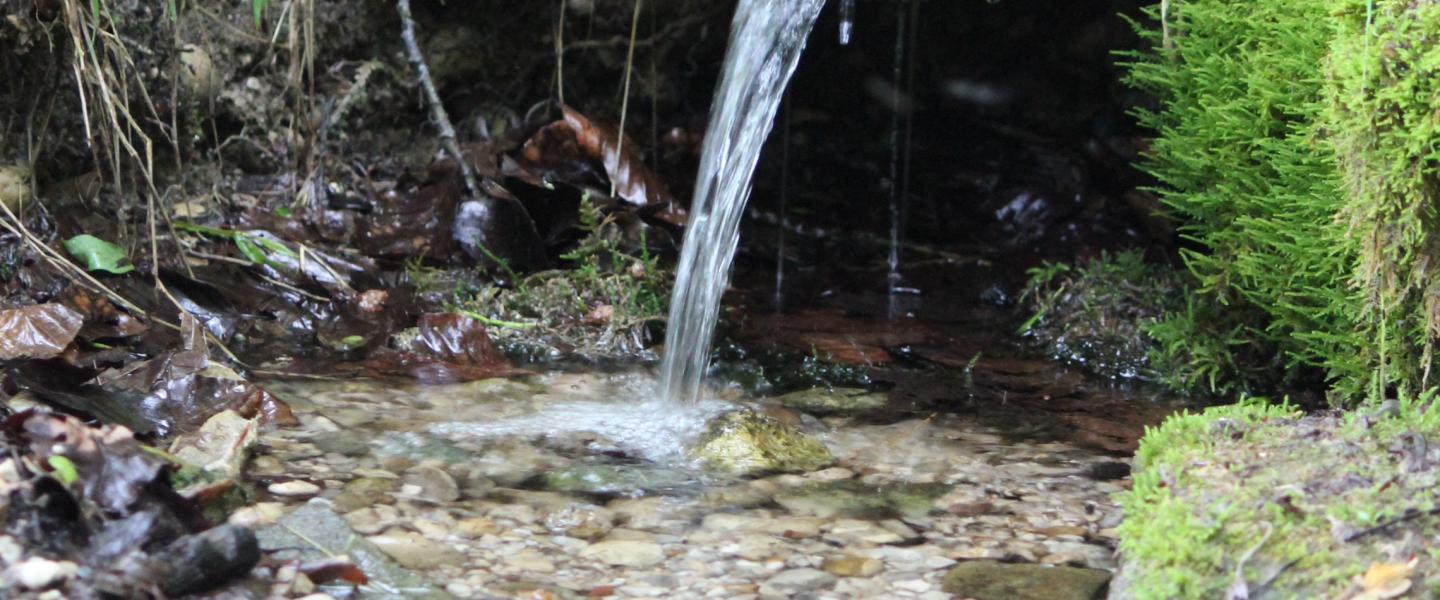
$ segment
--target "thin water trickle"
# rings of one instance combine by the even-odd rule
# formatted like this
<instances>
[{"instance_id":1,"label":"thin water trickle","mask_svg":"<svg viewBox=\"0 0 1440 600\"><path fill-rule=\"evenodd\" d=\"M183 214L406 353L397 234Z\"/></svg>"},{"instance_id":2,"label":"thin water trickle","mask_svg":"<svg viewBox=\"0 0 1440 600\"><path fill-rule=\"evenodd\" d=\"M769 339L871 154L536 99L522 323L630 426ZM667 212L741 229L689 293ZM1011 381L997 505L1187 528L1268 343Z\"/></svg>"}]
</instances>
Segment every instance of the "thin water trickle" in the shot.
<instances>
[{"instance_id":1,"label":"thin water trickle","mask_svg":"<svg viewBox=\"0 0 1440 600\"><path fill-rule=\"evenodd\" d=\"M911 13L908 5L897 5L891 108L892 112L890 131L891 161L890 167L889 190L890 243L887 265L888 318L897 319L903 311L896 295L902 289L901 255L908 190L911 107L906 95L909 91L909 79L906 74L909 55L907 31L907 19ZM904 133L902 143L902 120Z\"/></svg>"},{"instance_id":2,"label":"thin water trickle","mask_svg":"<svg viewBox=\"0 0 1440 600\"><path fill-rule=\"evenodd\" d=\"M751 179L764 142L772 128L785 85L793 73L806 40L824 0L741 0L736 10L720 81L712 104L691 211L669 310L665 354L661 369L661 396L670 402L690 404L699 400L702 380L708 365L710 344L738 239L739 222L751 189Z\"/></svg>"},{"instance_id":3,"label":"thin water trickle","mask_svg":"<svg viewBox=\"0 0 1440 600\"><path fill-rule=\"evenodd\" d=\"M855 0L840 0L839 39L840 45L848 45L852 37L854 24Z\"/></svg>"},{"instance_id":4,"label":"thin water trickle","mask_svg":"<svg viewBox=\"0 0 1440 600\"><path fill-rule=\"evenodd\" d=\"M779 192L779 235L776 256L776 276L773 302L775 311L779 312L783 310L786 239L788 234L788 220L787 216L789 161L791 122L790 100L787 95L783 102L783 111L781 169Z\"/></svg>"}]
</instances>

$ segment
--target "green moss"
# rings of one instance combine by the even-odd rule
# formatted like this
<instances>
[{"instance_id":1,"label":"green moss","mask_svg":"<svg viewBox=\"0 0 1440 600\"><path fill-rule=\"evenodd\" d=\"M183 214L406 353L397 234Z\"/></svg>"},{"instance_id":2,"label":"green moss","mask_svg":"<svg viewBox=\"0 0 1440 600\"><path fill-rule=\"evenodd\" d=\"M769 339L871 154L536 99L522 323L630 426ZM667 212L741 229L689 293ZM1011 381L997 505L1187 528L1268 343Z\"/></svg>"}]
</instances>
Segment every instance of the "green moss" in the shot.
<instances>
[{"instance_id":1,"label":"green moss","mask_svg":"<svg viewBox=\"0 0 1440 600\"><path fill-rule=\"evenodd\" d=\"M1440 336L1440 205L1440 38L1440 4L1404 0L1334 0L1329 3L1334 29L1328 80L1330 130L1349 199L1340 217L1349 230L1347 251L1360 257L1352 276L1363 293L1363 336L1378 341L1367 349L1370 364L1384 364L1376 378L1377 385L1399 387L1402 395L1435 385L1429 374L1434 361L1434 340Z\"/></svg>"},{"instance_id":2,"label":"green moss","mask_svg":"<svg viewBox=\"0 0 1440 600\"><path fill-rule=\"evenodd\" d=\"M1440 415L1426 409L1432 398L1402 402L1393 415L1378 418L1355 414L1300 417L1293 409L1253 402L1174 417L1145 436L1136 455L1133 489L1119 497L1127 518L1119 528L1127 589L1133 598L1207 598L1223 596L1240 575L1251 591L1283 598L1348 597L1355 593L1351 579L1374 562L1403 562L1405 529L1413 530L1419 540L1440 534L1440 519L1424 516L1350 542L1346 538L1413 510L1430 510L1436 506L1440 472L1432 465L1406 467L1403 447L1414 434L1430 438L1440 433ZM1433 577L1434 563L1420 566L1419 578Z\"/></svg>"},{"instance_id":3,"label":"green moss","mask_svg":"<svg viewBox=\"0 0 1440 600\"><path fill-rule=\"evenodd\" d=\"M1192 245L1182 256L1198 283L1189 310L1166 317L1171 331L1184 335L1206 332L1208 323L1194 317L1222 314L1224 326L1208 341L1196 341L1207 353L1252 346L1269 349L1292 377L1307 368L1323 368L1333 380L1363 381L1366 375L1359 351L1365 340L1355 334L1355 298L1345 285L1354 261L1343 241L1345 230L1333 221L1344 199L1333 153L1320 134L1325 107L1325 82L1321 70L1331 39L1323 0L1261 0L1241 3L1218 0L1170 1L1163 25L1158 5L1150 10L1150 20L1138 29L1155 50L1130 55L1128 83L1153 94L1161 102L1157 110L1139 112L1140 122L1158 133L1144 167L1160 181L1158 191L1181 224L1181 233ZM1253 373L1227 371L1241 360L1183 356L1176 363L1191 363L1242 381Z\"/></svg>"}]
</instances>

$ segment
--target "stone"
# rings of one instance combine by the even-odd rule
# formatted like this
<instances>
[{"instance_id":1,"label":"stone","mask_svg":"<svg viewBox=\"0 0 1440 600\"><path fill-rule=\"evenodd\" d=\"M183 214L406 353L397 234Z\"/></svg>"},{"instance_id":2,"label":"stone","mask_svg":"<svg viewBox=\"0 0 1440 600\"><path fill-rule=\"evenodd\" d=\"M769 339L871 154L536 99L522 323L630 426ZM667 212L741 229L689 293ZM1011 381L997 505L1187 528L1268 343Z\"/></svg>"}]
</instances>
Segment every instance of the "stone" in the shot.
<instances>
[{"instance_id":1,"label":"stone","mask_svg":"<svg viewBox=\"0 0 1440 600\"><path fill-rule=\"evenodd\" d=\"M272 484L267 487L267 491L278 496L297 497L312 496L320 492L321 488L316 484L301 480L291 480Z\"/></svg>"},{"instance_id":2,"label":"stone","mask_svg":"<svg viewBox=\"0 0 1440 600\"><path fill-rule=\"evenodd\" d=\"M419 499L439 503L450 502L460 499L460 489L454 478L442 469L432 466L418 466L406 472L404 480L405 484L418 486L419 490L416 495Z\"/></svg>"},{"instance_id":3,"label":"stone","mask_svg":"<svg viewBox=\"0 0 1440 600\"><path fill-rule=\"evenodd\" d=\"M491 519L480 517L474 517L460 520L456 523L455 532L462 537L471 538L478 538L486 534L492 534L497 533L500 529L498 525Z\"/></svg>"},{"instance_id":4,"label":"stone","mask_svg":"<svg viewBox=\"0 0 1440 600\"><path fill-rule=\"evenodd\" d=\"M619 540L608 540L592 544L581 551L579 557L592 560L614 566L637 567L647 567L656 565L664 561L665 555L662 547L658 543L643 541Z\"/></svg>"},{"instance_id":5,"label":"stone","mask_svg":"<svg viewBox=\"0 0 1440 600\"><path fill-rule=\"evenodd\" d=\"M1091 600L1100 596L1112 577L1108 571L1070 567L1050 567L1031 564L1012 564L993 561L973 561L960 564L945 575L943 590L956 596L982 600Z\"/></svg>"},{"instance_id":6,"label":"stone","mask_svg":"<svg viewBox=\"0 0 1440 600\"><path fill-rule=\"evenodd\" d=\"M283 516L285 511L285 504L276 502L262 502L238 509L227 518L228 523L252 529L273 524Z\"/></svg>"},{"instance_id":7,"label":"stone","mask_svg":"<svg viewBox=\"0 0 1440 600\"><path fill-rule=\"evenodd\" d=\"M826 558L822 563L821 569L833 575L840 577L869 577L879 573L883 570L883 565L880 560L852 555L844 555Z\"/></svg>"},{"instance_id":8,"label":"stone","mask_svg":"<svg viewBox=\"0 0 1440 600\"><path fill-rule=\"evenodd\" d=\"M774 518L743 514L714 513L706 516L702 522L702 528L715 531L739 531L796 537L813 537L820 533L822 519L799 517L778 517Z\"/></svg>"},{"instance_id":9,"label":"stone","mask_svg":"<svg viewBox=\"0 0 1440 600\"><path fill-rule=\"evenodd\" d=\"M609 510L589 505L573 504L558 510L547 511L542 521L544 526L553 533L557 533L576 538L590 540L597 539L612 531L614 516Z\"/></svg>"},{"instance_id":10,"label":"stone","mask_svg":"<svg viewBox=\"0 0 1440 600\"><path fill-rule=\"evenodd\" d=\"M638 497L647 491L674 488L689 482L694 478L681 471L656 467L633 465L577 464L546 472L542 477L543 488L547 490L573 494L589 494L605 496L619 496Z\"/></svg>"},{"instance_id":11,"label":"stone","mask_svg":"<svg viewBox=\"0 0 1440 600\"><path fill-rule=\"evenodd\" d=\"M26 589L35 590L43 589L58 585L76 574L78 567L75 563L64 561L54 561L40 557L32 557L8 567L0 578L7 583Z\"/></svg>"},{"instance_id":12,"label":"stone","mask_svg":"<svg viewBox=\"0 0 1440 600\"><path fill-rule=\"evenodd\" d=\"M525 548L504 558L505 564L526 573L539 573L546 574L555 572L556 568L553 562L543 554L533 548Z\"/></svg>"},{"instance_id":13,"label":"stone","mask_svg":"<svg viewBox=\"0 0 1440 600\"><path fill-rule=\"evenodd\" d=\"M170 568L161 582L161 588L168 597L176 597L208 591L232 579L243 577L260 561L260 550L255 534L248 528L227 524L176 540L154 555L156 561Z\"/></svg>"},{"instance_id":14,"label":"stone","mask_svg":"<svg viewBox=\"0 0 1440 600\"><path fill-rule=\"evenodd\" d=\"M817 415L850 414L858 414L872 412L888 406L888 398L885 393L856 388L827 388L821 387L793 392L776 398L776 402L785 407Z\"/></svg>"},{"instance_id":15,"label":"stone","mask_svg":"<svg viewBox=\"0 0 1440 600\"><path fill-rule=\"evenodd\" d=\"M802 568L783 571L773 576L760 585L759 592L762 597L776 597L787 598L800 593L829 589L834 586L837 580L836 576L821 570L810 568Z\"/></svg>"},{"instance_id":16,"label":"stone","mask_svg":"<svg viewBox=\"0 0 1440 600\"><path fill-rule=\"evenodd\" d=\"M854 480L837 480L811 483L780 491L773 500L794 514L830 518L834 517L880 519L895 517L923 517L932 510L935 500L949 491L950 486L933 483L894 483L872 484Z\"/></svg>"},{"instance_id":17,"label":"stone","mask_svg":"<svg viewBox=\"0 0 1440 600\"><path fill-rule=\"evenodd\" d=\"M399 565L396 561L365 538L357 535L341 517L335 513L330 502L320 499L311 499L306 504L282 518L276 524L255 533L262 550L279 563L325 560L341 555L347 556L357 565L361 565L371 585L378 589L412 589L415 596L422 596L433 589L421 576ZM364 510L380 514L380 519L395 519L398 515L393 507L382 506Z\"/></svg>"},{"instance_id":18,"label":"stone","mask_svg":"<svg viewBox=\"0 0 1440 600\"><path fill-rule=\"evenodd\" d=\"M335 453L346 456L362 456L368 454L370 449L368 442L354 432L343 432L328 432L320 434L314 437L312 442L320 451L328 453Z\"/></svg>"},{"instance_id":19,"label":"stone","mask_svg":"<svg viewBox=\"0 0 1440 600\"><path fill-rule=\"evenodd\" d=\"M747 408L718 416L709 423L705 432L688 453L711 470L737 476L753 476L767 473L804 472L817 470L832 465L836 460L823 443L799 430Z\"/></svg>"},{"instance_id":20,"label":"stone","mask_svg":"<svg viewBox=\"0 0 1440 600\"><path fill-rule=\"evenodd\" d=\"M846 546L859 545L874 545L891 544L903 542L905 538L874 523L869 521L850 519L842 519L835 522L831 529L825 533L824 539L836 542Z\"/></svg>"},{"instance_id":21,"label":"stone","mask_svg":"<svg viewBox=\"0 0 1440 600\"><path fill-rule=\"evenodd\" d=\"M0 202L15 212L19 211L22 202L29 202L34 199L32 193L33 186L32 170L27 166L16 164L5 164L0 166Z\"/></svg>"},{"instance_id":22,"label":"stone","mask_svg":"<svg viewBox=\"0 0 1440 600\"><path fill-rule=\"evenodd\" d=\"M380 535L372 536L365 538L403 566L414 569L431 569L443 566L459 566L465 564L465 556L447 545L427 539L414 532L392 530Z\"/></svg>"}]
</instances>

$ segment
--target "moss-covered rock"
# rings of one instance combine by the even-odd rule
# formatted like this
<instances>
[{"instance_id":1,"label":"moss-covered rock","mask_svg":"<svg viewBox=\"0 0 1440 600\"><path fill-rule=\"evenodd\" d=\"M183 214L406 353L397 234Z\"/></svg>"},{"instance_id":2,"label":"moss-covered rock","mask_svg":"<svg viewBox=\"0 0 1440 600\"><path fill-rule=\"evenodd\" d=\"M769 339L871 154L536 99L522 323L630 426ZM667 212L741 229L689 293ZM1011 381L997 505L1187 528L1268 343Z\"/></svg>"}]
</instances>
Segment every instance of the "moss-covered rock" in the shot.
<instances>
[{"instance_id":1,"label":"moss-covered rock","mask_svg":"<svg viewBox=\"0 0 1440 600\"><path fill-rule=\"evenodd\" d=\"M835 459L823 443L799 430L770 417L748 409L743 409L724 414L713 419L700 439L690 450L690 455L709 469L731 475L744 476L783 472L802 472L816 470L833 464Z\"/></svg>"},{"instance_id":2,"label":"moss-covered rock","mask_svg":"<svg viewBox=\"0 0 1440 600\"><path fill-rule=\"evenodd\" d=\"M933 507L934 500L950 490L950 486L936 483L902 483L870 484L852 479L809 484L784 490L774 496L774 501L792 513L827 518L833 517L878 519L900 517L918 517L926 515Z\"/></svg>"},{"instance_id":3,"label":"moss-covered rock","mask_svg":"<svg viewBox=\"0 0 1440 600\"><path fill-rule=\"evenodd\" d=\"M793 409L817 415L839 414L853 414L871 412L884 408L889 401L885 393L856 388L839 388L817 387L786 394L775 399L778 404Z\"/></svg>"},{"instance_id":4,"label":"moss-covered rock","mask_svg":"<svg viewBox=\"0 0 1440 600\"><path fill-rule=\"evenodd\" d=\"M1409 401L1368 414L1300 416L1294 409L1251 403L1174 417L1143 439L1135 459L1133 489L1120 497L1125 519L1119 528L1123 572L1112 598L1159 599L1224 597L1233 586L1245 585L1253 597L1296 598L1356 598L1364 586L1357 582L1375 565L1403 565L1414 556L1423 557L1406 577L1430 596L1440 590L1439 552L1425 546L1440 533L1440 517L1427 513L1440 503L1440 455L1423 441L1440 437L1440 415L1427 400Z\"/></svg>"},{"instance_id":5,"label":"moss-covered rock","mask_svg":"<svg viewBox=\"0 0 1440 600\"><path fill-rule=\"evenodd\" d=\"M1069 567L1054 567L1031 564L1011 564L992 561L972 561L961 563L946 574L943 583L943 590L960 598L972 598L976 600L1093 600L1101 597L1111 576L1107 571Z\"/></svg>"}]
</instances>

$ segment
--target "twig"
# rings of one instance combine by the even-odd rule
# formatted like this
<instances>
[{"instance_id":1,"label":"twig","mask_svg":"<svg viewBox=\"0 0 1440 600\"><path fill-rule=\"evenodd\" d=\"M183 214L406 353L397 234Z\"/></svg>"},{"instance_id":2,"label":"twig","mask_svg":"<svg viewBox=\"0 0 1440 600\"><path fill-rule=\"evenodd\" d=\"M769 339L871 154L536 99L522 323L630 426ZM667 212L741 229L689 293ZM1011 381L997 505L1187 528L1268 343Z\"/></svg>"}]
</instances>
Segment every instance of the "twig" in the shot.
<instances>
[{"instance_id":1,"label":"twig","mask_svg":"<svg viewBox=\"0 0 1440 600\"><path fill-rule=\"evenodd\" d=\"M1348 542L1373 534L1377 533L1401 523L1422 517L1440 514L1440 507L1434 507L1427 510L1420 510L1413 508L1409 509L1405 514L1391 519L1364 530L1353 533L1343 538L1342 542Z\"/></svg>"},{"instance_id":2,"label":"twig","mask_svg":"<svg viewBox=\"0 0 1440 600\"><path fill-rule=\"evenodd\" d=\"M405 44L408 58L426 96L433 120L439 130L439 135L442 145L458 164L468 192L471 198L480 198L479 189L473 173L459 148L455 131L445 111L433 82L427 65L417 43L414 30L414 21L411 13L410 0L398 0L397 6L402 22L402 38Z\"/></svg>"},{"instance_id":3,"label":"twig","mask_svg":"<svg viewBox=\"0 0 1440 600\"><path fill-rule=\"evenodd\" d=\"M635 0L633 10L629 45L625 64L621 107L615 157L617 165L623 158L623 154L625 138L625 128L630 91L631 77L638 23L642 5L642 0ZM619 185L617 178L611 177L610 196L615 196ZM616 172L620 172L617 167Z\"/></svg>"}]
</instances>

